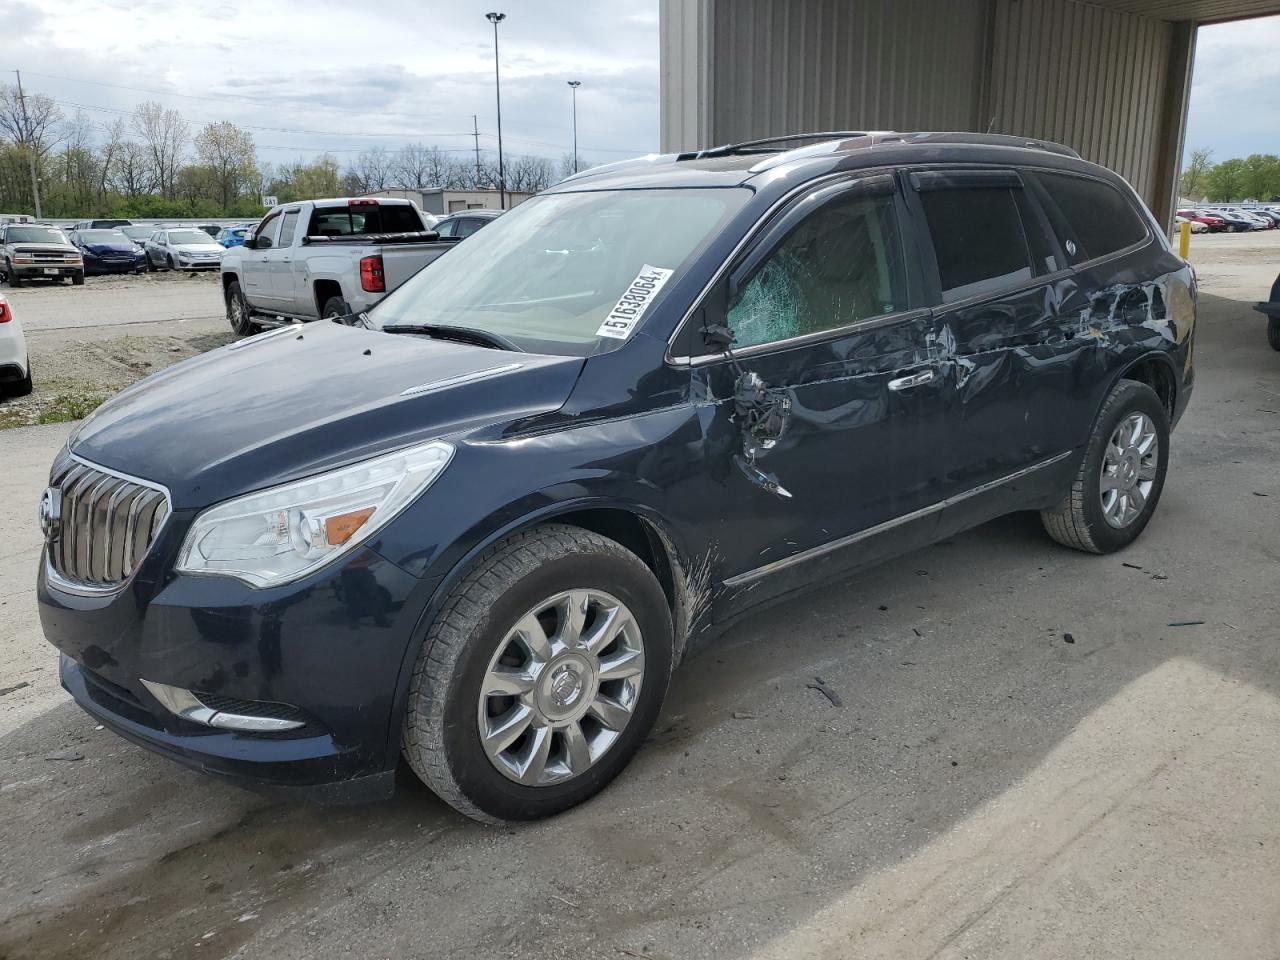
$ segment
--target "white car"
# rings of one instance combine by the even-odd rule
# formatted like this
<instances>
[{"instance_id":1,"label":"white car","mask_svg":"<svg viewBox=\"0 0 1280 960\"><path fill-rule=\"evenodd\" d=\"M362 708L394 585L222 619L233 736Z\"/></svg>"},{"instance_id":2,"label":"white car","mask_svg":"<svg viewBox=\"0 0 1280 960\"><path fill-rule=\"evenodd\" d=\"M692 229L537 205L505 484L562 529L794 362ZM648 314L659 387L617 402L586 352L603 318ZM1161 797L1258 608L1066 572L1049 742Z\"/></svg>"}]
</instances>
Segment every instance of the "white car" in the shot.
<instances>
[{"instance_id":1,"label":"white car","mask_svg":"<svg viewBox=\"0 0 1280 960\"><path fill-rule=\"evenodd\" d=\"M32 392L32 379L28 352L23 330L6 298L0 293L0 393L12 396L25 396Z\"/></svg>"},{"instance_id":2,"label":"white car","mask_svg":"<svg viewBox=\"0 0 1280 960\"><path fill-rule=\"evenodd\" d=\"M1180 216L1175 216L1174 222L1175 226L1175 232L1178 231L1183 223L1190 223L1190 228L1192 233L1202 233L1208 231L1208 226L1200 221L1190 220Z\"/></svg>"},{"instance_id":3,"label":"white car","mask_svg":"<svg viewBox=\"0 0 1280 960\"><path fill-rule=\"evenodd\" d=\"M172 270L218 270L225 249L206 232L198 228L172 228L156 230L145 244L148 269L166 268Z\"/></svg>"}]
</instances>

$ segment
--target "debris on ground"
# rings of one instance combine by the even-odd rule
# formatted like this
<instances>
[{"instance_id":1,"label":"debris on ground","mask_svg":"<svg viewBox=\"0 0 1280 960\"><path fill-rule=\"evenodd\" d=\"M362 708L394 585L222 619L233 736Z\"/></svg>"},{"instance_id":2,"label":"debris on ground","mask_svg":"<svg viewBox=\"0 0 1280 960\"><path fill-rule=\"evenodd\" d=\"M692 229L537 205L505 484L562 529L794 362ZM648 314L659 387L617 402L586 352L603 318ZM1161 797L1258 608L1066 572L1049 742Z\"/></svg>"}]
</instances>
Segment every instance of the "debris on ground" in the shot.
<instances>
[{"instance_id":1,"label":"debris on ground","mask_svg":"<svg viewBox=\"0 0 1280 960\"><path fill-rule=\"evenodd\" d=\"M1170 578L1166 575L1162 574L1152 574L1152 580L1167 580Z\"/></svg>"},{"instance_id":2,"label":"debris on ground","mask_svg":"<svg viewBox=\"0 0 1280 960\"><path fill-rule=\"evenodd\" d=\"M43 757L47 761L66 761L70 762L82 760L85 755L80 751L72 749L65 749L67 750L58 751L47 754Z\"/></svg>"},{"instance_id":3,"label":"debris on ground","mask_svg":"<svg viewBox=\"0 0 1280 960\"><path fill-rule=\"evenodd\" d=\"M1122 562L1122 566L1132 569L1139 570L1143 570L1143 567L1139 565L1127 562Z\"/></svg>"},{"instance_id":4,"label":"debris on ground","mask_svg":"<svg viewBox=\"0 0 1280 960\"><path fill-rule=\"evenodd\" d=\"M1075 639L1071 633L1064 633L1063 638L1064 642L1068 644L1075 644Z\"/></svg>"},{"instance_id":5,"label":"debris on ground","mask_svg":"<svg viewBox=\"0 0 1280 960\"><path fill-rule=\"evenodd\" d=\"M30 682L24 681L14 685L0 688L0 696L4 696L8 694L30 686Z\"/></svg>"},{"instance_id":6,"label":"debris on ground","mask_svg":"<svg viewBox=\"0 0 1280 960\"><path fill-rule=\"evenodd\" d=\"M842 707L842 700L839 694L835 690L825 683L821 677L815 677L814 680L806 684L806 688L816 690L825 695L834 707Z\"/></svg>"},{"instance_id":7,"label":"debris on ground","mask_svg":"<svg viewBox=\"0 0 1280 960\"><path fill-rule=\"evenodd\" d=\"M1205 623L1205 620L1195 619L1190 620L1181 620L1168 623L1168 627L1177 627L1197 625L1201 625Z\"/></svg>"},{"instance_id":8,"label":"debris on ground","mask_svg":"<svg viewBox=\"0 0 1280 960\"><path fill-rule=\"evenodd\" d=\"M918 628L913 627L912 629L914 633L918 638L924 636Z\"/></svg>"},{"instance_id":9,"label":"debris on ground","mask_svg":"<svg viewBox=\"0 0 1280 960\"><path fill-rule=\"evenodd\" d=\"M1252 495L1259 497L1267 497L1270 495L1262 492L1254 491Z\"/></svg>"},{"instance_id":10,"label":"debris on ground","mask_svg":"<svg viewBox=\"0 0 1280 960\"><path fill-rule=\"evenodd\" d=\"M741 720L746 719L758 719L757 714L747 711L734 710L732 713L733 718Z\"/></svg>"}]
</instances>

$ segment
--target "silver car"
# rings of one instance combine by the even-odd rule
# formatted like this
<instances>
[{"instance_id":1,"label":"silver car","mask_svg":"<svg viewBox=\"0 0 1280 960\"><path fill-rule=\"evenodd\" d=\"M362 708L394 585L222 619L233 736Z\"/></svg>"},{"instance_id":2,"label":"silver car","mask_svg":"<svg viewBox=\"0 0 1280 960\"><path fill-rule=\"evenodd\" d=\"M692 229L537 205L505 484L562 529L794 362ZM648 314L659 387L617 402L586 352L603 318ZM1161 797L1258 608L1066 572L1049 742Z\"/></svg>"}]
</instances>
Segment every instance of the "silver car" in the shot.
<instances>
[{"instance_id":1,"label":"silver car","mask_svg":"<svg viewBox=\"0 0 1280 960\"><path fill-rule=\"evenodd\" d=\"M145 243L148 269L165 268L171 270L215 270L219 269L224 248L203 230L196 228L169 228L155 231Z\"/></svg>"}]
</instances>

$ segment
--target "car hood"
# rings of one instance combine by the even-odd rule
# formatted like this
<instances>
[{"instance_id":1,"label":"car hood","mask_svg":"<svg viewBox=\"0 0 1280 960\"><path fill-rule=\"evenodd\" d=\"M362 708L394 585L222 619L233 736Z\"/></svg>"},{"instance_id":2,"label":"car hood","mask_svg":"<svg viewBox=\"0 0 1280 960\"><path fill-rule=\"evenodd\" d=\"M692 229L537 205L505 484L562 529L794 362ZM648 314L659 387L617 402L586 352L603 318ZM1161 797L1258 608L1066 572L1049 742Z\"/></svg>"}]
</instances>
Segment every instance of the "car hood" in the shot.
<instances>
[{"instance_id":1,"label":"car hood","mask_svg":"<svg viewBox=\"0 0 1280 960\"><path fill-rule=\"evenodd\" d=\"M72 453L102 466L167 486L176 509L200 507L419 442L486 425L503 425L561 408L569 395L585 360L502 351L415 336L394 335L324 321L283 328L218 349L171 367L129 388L100 407L71 438Z\"/></svg>"},{"instance_id":2,"label":"car hood","mask_svg":"<svg viewBox=\"0 0 1280 960\"><path fill-rule=\"evenodd\" d=\"M140 252L138 245L131 241L125 241L121 242L108 242L84 243L84 249L92 253L105 253L110 252L135 254Z\"/></svg>"},{"instance_id":3,"label":"car hood","mask_svg":"<svg viewBox=\"0 0 1280 960\"><path fill-rule=\"evenodd\" d=\"M78 250L72 244L47 243L17 242L10 245L12 253L41 253L78 254Z\"/></svg>"}]
</instances>

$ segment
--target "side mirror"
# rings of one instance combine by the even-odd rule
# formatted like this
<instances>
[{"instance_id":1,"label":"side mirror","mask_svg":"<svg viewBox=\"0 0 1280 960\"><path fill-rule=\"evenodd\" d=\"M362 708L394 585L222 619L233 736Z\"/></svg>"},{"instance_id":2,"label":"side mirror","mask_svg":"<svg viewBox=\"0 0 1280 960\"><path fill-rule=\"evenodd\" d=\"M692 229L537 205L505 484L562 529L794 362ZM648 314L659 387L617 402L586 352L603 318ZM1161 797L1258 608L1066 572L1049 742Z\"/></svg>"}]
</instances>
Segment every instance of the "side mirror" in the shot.
<instances>
[{"instance_id":1,"label":"side mirror","mask_svg":"<svg viewBox=\"0 0 1280 960\"><path fill-rule=\"evenodd\" d=\"M243 242L243 246L250 249L258 249L258 242L256 237L250 236L246 236Z\"/></svg>"}]
</instances>

